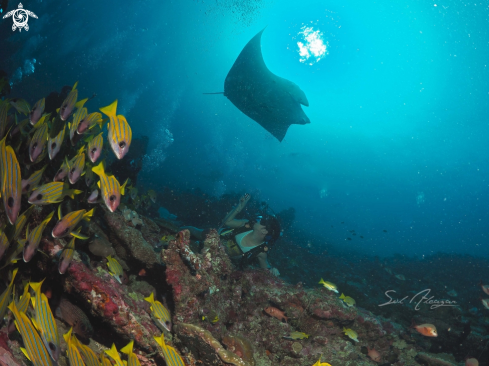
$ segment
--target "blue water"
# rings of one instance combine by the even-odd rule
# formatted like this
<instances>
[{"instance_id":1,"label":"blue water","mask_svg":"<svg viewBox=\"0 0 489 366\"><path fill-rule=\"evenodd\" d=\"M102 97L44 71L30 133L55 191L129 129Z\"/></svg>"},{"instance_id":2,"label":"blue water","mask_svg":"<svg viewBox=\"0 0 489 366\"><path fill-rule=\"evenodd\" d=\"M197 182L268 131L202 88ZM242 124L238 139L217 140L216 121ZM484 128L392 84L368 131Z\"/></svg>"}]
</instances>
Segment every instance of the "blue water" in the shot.
<instances>
[{"instance_id":1,"label":"blue water","mask_svg":"<svg viewBox=\"0 0 489 366\"><path fill-rule=\"evenodd\" d=\"M10 97L21 96L31 103L79 79L80 98L98 95L88 106L90 112L119 99L119 113L125 114L135 135L150 135L150 147L139 182L151 188L172 187L199 188L216 197L229 192L251 192L255 199L266 200L276 212L293 206L296 210L295 228L303 228L318 246L323 241L338 247L382 256L397 253L420 256L442 251L488 257L489 191L488 137L489 94L488 75L489 45L487 4L456 1L248 1L104 1L28 1L22 3L39 18L29 18L30 31L12 32L12 19L0 19L0 68L16 78ZM261 44L265 62L271 71L298 84L307 96L311 106L303 108L312 122L307 126L292 125L281 144L222 95L206 95L202 93L223 91L224 78L244 45L266 25ZM322 32L323 41L328 43L328 55L313 64L301 63L297 45L303 25ZM350 229L365 237L348 240ZM6 12L18 6L11 0ZM173 135L173 144L166 130Z\"/></svg>"}]
</instances>

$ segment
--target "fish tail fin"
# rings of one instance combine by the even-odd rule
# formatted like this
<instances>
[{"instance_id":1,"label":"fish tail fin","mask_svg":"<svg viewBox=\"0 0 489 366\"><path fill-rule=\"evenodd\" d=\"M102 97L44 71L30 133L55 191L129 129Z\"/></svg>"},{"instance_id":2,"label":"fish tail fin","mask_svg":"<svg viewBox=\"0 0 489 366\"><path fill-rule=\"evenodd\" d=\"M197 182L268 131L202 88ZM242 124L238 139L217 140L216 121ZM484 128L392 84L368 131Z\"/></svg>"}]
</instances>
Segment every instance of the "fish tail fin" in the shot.
<instances>
[{"instance_id":1,"label":"fish tail fin","mask_svg":"<svg viewBox=\"0 0 489 366\"><path fill-rule=\"evenodd\" d=\"M52 211L42 222L42 224L47 225L53 216L54 215L54 211Z\"/></svg>"},{"instance_id":2,"label":"fish tail fin","mask_svg":"<svg viewBox=\"0 0 489 366\"><path fill-rule=\"evenodd\" d=\"M90 220L93 215L95 210L95 208L92 208L92 209L83 215L83 219L87 221L91 221Z\"/></svg>"},{"instance_id":3,"label":"fish tail fin","mask_svg":"<svg viewBox=\"0 0 489 366\"><path fill-rule=\"evenodd\" d=\"M101 161L97 166L92 167L92 171L99 176L101 176L105 175L104 162L105 161Z\"/></svg>"},{"instance_id":4,"label":"fish tail fin","mask_svg":"<svg viewBox=\"0 0 489 366\"><path fill-rule=\"evenodd\" d=\"M73 199L76 197L74 196L82 193L84 192L80 190L76 190L76 189L74 190L69 190L71 191L70 194L67 195L72 199Z\"/></svg>"},{"instance_id":5,"label":"fish tail fin","mask_svg":"<svg viewBox=\"0 0 489 366\"><path fill-rule=\"evenodd\" d=\"M79 101L75 104L75 106L77 109L81 109L84 106L85 102L89 99L87 98L84 99Z\"/></svg>"},{"instance_id":6,"label":"fish tail fin","mask_svg":"<svg viewBox=\"0 0 489 366\"><path fill-rule=\"evenodd\" d=\"M36 294L39 292L39 296L40 294L42 285L45 279L44 279L40 282L35 282L37 283L30 282L29 284L32 289L33 289Z\"/></svg>"},{"instance_id":7,"label":"fish tail fin","mask_svg":"<svg viewBox=\"0 0 489 366\"><path fill-rule=\"evenodd\" d=\"M129 355L132 353L134 342L132 339L127 345L120 350L121 352L126 354Z\"/></svg>"},{"instance_id":8,"label":"fish tail fin","mask_svg":"<svg viewBox=\"0 0 489 366\"><path fill-rule=\"evenodd\" d=\"M118 103L116 99L113 103L108 106L100 108L100 111L106 115L110 117L113 116L115 117L116 116L117 104Z\"/></svg>"},{"instance_id":9,"label":"fish tail fin","mask_svg":"<svg viewBox=\"0 0 489 366\"><path fill-rule=\"evenodd\" d=\"M116 348L115 344L113 342L111 349L109 350L105 350L105 354L106 353L112 358L115 360L119 359L119 355Z\"/></svg>"},{"instance_id":10,"label":"fish tail fin","mask_svg":"<svg viewBox=\"0 0 489 366\"><path fill-rule=\"evenodd\" d=\"M145 301L146 301L152 304L154 303L154 296L153 291L150 296L145 298L144 297Z\"/></svg>"},{"instance_id":11,"label":"fish tail fin","mask_svg":"<svg viewBox=\"0 0 489 366\"><path fill-rule=\"evenodd\" d=\"M124 194L126 186L129 180L129 178L127 178L123 185L120 187L120 191L121 195L124 195L125 193Z\"/></svg>"},{"instance_id":12,"label":"fish tail fin","mask_svg":"<svg viewBox=\"0 0 489 366\"><path fill-rule=\"evenodd\" d=\"M78 84L78 81L76 81L72 89L73 90L75 90Z\"/></svg>"},{"instance_id":13,"label":"fish tail fin","mask_svg":"<svg viewBox=\"0 0 489 366\"><path fill-rule=\"evenodd\" d=\"M71 337L72 331L73 328L71 327L69 331L65 334L63 334L63 338L64 338L66 343L69 343Z\"/></svg>"},{"instance_id":14,"label":"fish tail fin","mask_svg":"<svg viewBox=\"0 0 489 366\"><path fill-rule=\"evenodd\" d=\"M98 119L96 123L98 124L101 129L102 129L105 123L108 122L109 119L107 118L103 118L105 119Z\"/></svg>"},{"instance_id":15,"label":"fish tail fin","mask_svg":"<svg viewBox=\"0 0 489 366\"><path fill-rule=\"evenodd\" d=\"M160 337L156 337L156 336L153 337L157 343L161 346L162 349L165 349L166 347L166 345L164 339L164 333L162 333Z\"/></svg>"},{"instance_id":16,"label":"fish tail fin","mask_svg":"<svg viewBox=\"0 0 489 366\"><path fill-rule=\"evenodd\" d=\"M411 322L411 326L408 328L415 328L416 327L416 323L414 319L412 319Z\"/></svg>"},{"instance_id":17,"label":"fish tail fin","mask_svg":"<svg viewBox=\"0 0 489 366\"><path fill-rule=\"evenodd\" d=\"M325 283L322 277L319 282L319 284L321 284Z\"/></svg>"},{"instance_id":18,"label":"fish tail fin","mask_svg":"<svg viewBox=\"0 0 489 366\"><path fill-rule=\"evenodd\" d=\"M13 286L14 280L18 271L18 268L15 268L12 273L12 278L10 284L10 286Z\"/></svg>"}]
</instances>

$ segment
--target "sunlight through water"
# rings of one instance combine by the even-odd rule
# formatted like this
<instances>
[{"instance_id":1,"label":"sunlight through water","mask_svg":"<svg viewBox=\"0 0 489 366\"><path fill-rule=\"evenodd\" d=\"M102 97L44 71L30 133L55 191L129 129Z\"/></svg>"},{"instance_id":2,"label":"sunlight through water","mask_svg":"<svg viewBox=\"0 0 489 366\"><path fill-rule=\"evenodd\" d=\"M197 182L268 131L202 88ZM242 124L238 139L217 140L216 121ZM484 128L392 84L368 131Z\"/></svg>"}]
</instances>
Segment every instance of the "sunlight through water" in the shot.
<instances>
[{"instance_id":1,"label":"sunlight through water","mask_svg":"<svg viewBox=\"0 0 489 366\"><path fill-rule=\"evenodd\" d=\"M329 44L328 42L323 40L323 33L310 27L303 26L299 35L302 36L302 41L296 43L299 47L300 63L307 63L312 66L314 63L318 62L327 55L329 54L328 50Z\"/></svg>"}]
</instances>

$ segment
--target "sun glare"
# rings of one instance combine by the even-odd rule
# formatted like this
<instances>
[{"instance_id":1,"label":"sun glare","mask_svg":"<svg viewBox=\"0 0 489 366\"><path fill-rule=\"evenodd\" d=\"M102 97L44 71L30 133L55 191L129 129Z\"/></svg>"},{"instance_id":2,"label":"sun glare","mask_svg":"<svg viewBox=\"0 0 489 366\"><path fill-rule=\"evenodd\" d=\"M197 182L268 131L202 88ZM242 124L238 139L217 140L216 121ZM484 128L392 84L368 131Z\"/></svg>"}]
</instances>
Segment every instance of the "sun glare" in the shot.
<instances>
[{"instance_id":1,"label":"sun glare","mask_svg":"<svg viewBox=\"0 0 489 366\"><path fill-rule=\"evenodd\" d=\"M307 63L312 66L314 63L318 62L327 55L329 54L328 50L329 44L328 42L323 40L323 34L319 30L315 30L311 27L302 26L299 36L303 37L301 42L297 42L299 49L300 63Z\"/></svg>"}]
</instances>

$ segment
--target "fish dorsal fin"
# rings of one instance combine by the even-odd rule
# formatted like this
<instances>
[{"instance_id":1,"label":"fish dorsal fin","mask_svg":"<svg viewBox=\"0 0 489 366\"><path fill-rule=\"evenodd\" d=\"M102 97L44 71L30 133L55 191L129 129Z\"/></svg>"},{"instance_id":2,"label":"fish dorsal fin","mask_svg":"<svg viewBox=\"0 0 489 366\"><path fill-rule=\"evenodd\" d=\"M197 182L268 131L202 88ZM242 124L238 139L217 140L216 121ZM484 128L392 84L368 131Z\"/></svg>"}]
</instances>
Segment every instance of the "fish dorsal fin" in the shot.
<instances>
[{"instance_id":1,"label":"fish dorsal fin","mask_svg":"<svg viewBox=\"0 0 489 366\"><path fill-rule=\"evenodd\" d=\"M76 81L72 89L72 91L75 90L78 84L78 81Z\"/></svg>"}]
</instances>

